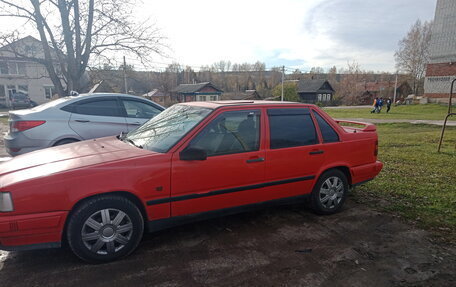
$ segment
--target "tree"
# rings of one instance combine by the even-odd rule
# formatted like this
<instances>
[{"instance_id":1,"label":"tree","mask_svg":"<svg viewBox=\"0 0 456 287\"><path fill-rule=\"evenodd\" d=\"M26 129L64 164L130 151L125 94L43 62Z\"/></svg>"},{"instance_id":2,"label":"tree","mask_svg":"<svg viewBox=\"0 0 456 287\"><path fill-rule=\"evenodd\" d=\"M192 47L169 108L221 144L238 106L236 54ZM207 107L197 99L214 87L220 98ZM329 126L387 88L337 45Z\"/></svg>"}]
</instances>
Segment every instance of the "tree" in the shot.
<instances>
[{"instance_id":1,"label":"tree","mask_svg":"<svg viewBox=\"0 0 456 287\"><path fill-rule=\"evenodd\" d=\"M135 56L144 63L149 61L152 54L161 54L164 47L163 40L157 28L147 22L135 22L130 10L135 6L136 0L89 0L85 1L69 0L0 0L0 16L12 17L26 19L26 24L33 26L39 36L42 48L42 53L39 57L27 54L20 49L11 49L16 57L39 63L44 65L54 85L56 92L61 96L68 95L71 90L77 91L81 89L81 80L92 58L98 58L110 64L112 56L119 53ZM17 47L11 44L18 40L22 36L17 30L2 37L2 44L12 47Z\"/></svg>"},{"instance_id":2,"label":"tree","mask_svg":"<svg viewBox=\"0 0 456 287\"><path fill-rule=\"evenodd\" d=\"M409 74L413 80L413 89L415 94L418 94L418 90L424 76L426 65L429 59L429 47L430 43L432 22L424 22L423 25L419 19L411 27L407 34L403 39L399 41L399 49L395 52L396 68Z\"/></svg>"},{"instance_id":3,"label":"tree","mask_svg":"<svg viewBox=\"0 0 456 287\"><path fill-rule=\"evenodd\" d=\"M346 70L344 70L344 74L339 84L337 92L337 96L344 104L353 105L359 103L359 98L362 92L362 88L359 83L363 81L363 73L359 65L356 61L348 62L347 65L348 66Z\"/></svg>"},{"instance_id":4,"label":"tree","mask_svg":"<svg viewBox=\"0 0 456 287\"><path fill-rule=\"evenodd\" d=\"M301 100L300 99L297 92L297 83L295 82L284 82L283 86L284 94L284 100L287 101L299 102ZM282 84L277 84L279 85L275 86L272 92L272 96L276 99L281 99L282 88Z\"/></svg>"}]
</instances>

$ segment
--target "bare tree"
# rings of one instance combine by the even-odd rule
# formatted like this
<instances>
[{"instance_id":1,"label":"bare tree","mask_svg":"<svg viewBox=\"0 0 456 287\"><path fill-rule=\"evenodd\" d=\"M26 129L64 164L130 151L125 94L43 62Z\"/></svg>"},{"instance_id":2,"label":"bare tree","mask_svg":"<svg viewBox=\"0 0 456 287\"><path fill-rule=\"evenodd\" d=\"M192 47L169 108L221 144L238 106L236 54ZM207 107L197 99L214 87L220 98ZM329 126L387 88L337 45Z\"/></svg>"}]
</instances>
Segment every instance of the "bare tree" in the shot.
<instances>
[{"instance_id":1,"label":"bare tree","mask_svg":"<svg viewBox=\"0 0 456 287\"><path fill-rule=\"evenodd\" d=\"M413 89L415 94L417 94L421 82L424 76L426 65L429 59L429 49L431 34L432 21L422 23L419 19L412 26L405 37L399 42L399 47L395 54L396 65L397 69L401 70L409 74L413 80Z\"/></svg>"},{"instance_id":2,"label":"bare tree","mask_svg":"<svg viewBox=\"0 0 456 287\"><path fill-rule=\"evenodd\" d=\"M132 0L88 0L84 1L74 0L0 0L0 16L11 17L26 19L28 24L32 25L39 35L42 48L41 56L30 56L14 44L22 35L16 31L1 38L3 45L10 47L15 56L43 64L46 68L57 92L61 96L68 95L71 90L79 91L81 87L81 80L92 58L102 59L109 64L113 55L121 53L137 57L144 63L148 62L152 54L161 54L164 48L163 39L157 28L146 21L137 23L133 18L131 13L136 1Z\"/></svg>"},{"instance_id":3,"label":"bare tree","mask_svg":"<svg viewBox=\"0 0 456 287\"><path fill-rule=\"evenodd\" d=\"M337 96L344 104L353 105L359 103L359 98L361 94L361 88L359 84L363 79L363 72L357 62L353 61L347 63L347 69L342 73L344 74L339 84L337 92Z\"/></svg>"}]
</instances>

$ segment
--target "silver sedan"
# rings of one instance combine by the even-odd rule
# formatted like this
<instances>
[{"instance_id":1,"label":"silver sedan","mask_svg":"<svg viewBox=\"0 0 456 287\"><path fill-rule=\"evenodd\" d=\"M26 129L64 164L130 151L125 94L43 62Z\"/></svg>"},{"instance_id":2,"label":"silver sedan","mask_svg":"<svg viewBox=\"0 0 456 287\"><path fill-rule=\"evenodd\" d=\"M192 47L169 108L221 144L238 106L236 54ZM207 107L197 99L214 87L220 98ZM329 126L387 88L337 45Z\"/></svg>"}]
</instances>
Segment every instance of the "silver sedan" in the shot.
<instances>
[{"instance_id":1,"label":"silver sedan","mask_svg":"<svg viewBox=\"0 0 456 287\"><path fill-rule=\"evenodd\" d=\"M9 132L4 138L6 150L10 155L14 156L40 149L88 139L114 135L133 130L164 110L164 107L144 98L121 94L82 94L77 96L61 98L30 109L9 111Z\"/></svg>"}]
</instances>

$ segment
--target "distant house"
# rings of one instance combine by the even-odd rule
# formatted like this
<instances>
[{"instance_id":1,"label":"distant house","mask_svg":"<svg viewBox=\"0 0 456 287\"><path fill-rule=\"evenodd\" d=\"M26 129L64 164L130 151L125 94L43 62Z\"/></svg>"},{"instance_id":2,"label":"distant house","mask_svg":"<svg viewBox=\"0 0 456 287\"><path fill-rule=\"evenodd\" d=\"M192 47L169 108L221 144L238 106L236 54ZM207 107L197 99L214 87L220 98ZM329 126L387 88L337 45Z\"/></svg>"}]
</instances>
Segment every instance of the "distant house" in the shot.
<instances>
[{"instance_id":1,"label":"distant house","mask_svg":"<svg viewBox=\"0 0 456 287\"><path fill-rule=\"evenodd\" d=\"M375 82L360 82L357 84L358 88L362 91L361 97L359 100L359 104L371 104L375 98L389 98L393 99L394 95L394 91L395 81L377 81ZM408 95L412 93L412 89L406 80L398 84L396 91L396 100L404 100Z\"/></svg>"},{"instance_id":2,"label":"distant house","mask_svg":"<svg viewBox=\"0 0 456 287\"><path fill-rule=\"evenodd\" d=\"M204 83L190 84L181 84L172 91L176 98L179 102L202 101L216 101L220 100L221 94L224 92L209 82L202 82Z\"/></svg>"},{"instance_id":3,"label":"distant house","mask_svg":"<svg viewBox=\"0 0 456 287\"><path fill-rule=\"evenodd\" d=\"M256 90L246 90L245 92L237 93L231 92L233 93L224 93L221 97L222 100L264 100Z\"/></svg>"},{"instance_id":4,"label":"distant house","mask_svg":"<svg viewBox=\"0 0 456 287\"><path fill-rule=\"evenodd\" d=\"M333 95L335 91L327 80L315 79L301 79L298 83L297 92L302 102L314 104L318 102L325 103L329 102L333 99Z\"/></svg>"},{"instance_id":5,"label":"distant house","mask_svg":"<svg viewBox=\"0 0 456 287\"><path fill-rule=\"evenodd\" d=\"M170 102L169 96L167 96L164 92L157 90L159 89L155 89L143 95L142 96L155 102L163 106L166 106L171 103Z\"/></svg>"},{"instance_id":6,"label":"distant house","mask_svg":"<svg viewBox=\"0 0 456 287\"><path fill-rule=\"evenodd\" d=\"M32 60L28 60L27 57L45 59L41 42L33 37L28 36L0 48L0 104L9 107L11 106L11 96L16 93L28 94L31 100L39 104L47 102L51 99L55 92L54 86L50 78L44 65ZM56 60L55 65L57 73L59 73L60 67Z\"/></svg>"}]
</instances>

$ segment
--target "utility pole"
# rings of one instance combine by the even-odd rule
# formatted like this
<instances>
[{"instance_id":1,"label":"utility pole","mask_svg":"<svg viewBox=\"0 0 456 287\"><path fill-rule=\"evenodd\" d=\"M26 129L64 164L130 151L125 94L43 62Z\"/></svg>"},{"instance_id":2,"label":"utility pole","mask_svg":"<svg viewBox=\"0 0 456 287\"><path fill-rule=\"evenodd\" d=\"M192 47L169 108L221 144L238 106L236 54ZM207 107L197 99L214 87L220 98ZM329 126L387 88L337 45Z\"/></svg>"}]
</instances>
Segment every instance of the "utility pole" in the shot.
<instances>
[{"instance_id":1,"label":"utility pole","mask_svg":"<svg viewBox=\"0 0 456 287\"><path fill-rule=\"evenodd\" d=\"M396 72L395 83L394 89L393 104L397 103L396 102L397 89L398 75L398 71Z\"/></svg>"},{"instance_id":2,"label":"utility pole","mask_svg":"<svg viewBox=\"0 0 456 287\"><path fill-rule=\"evenodd\" d=\"M286 67L282 66L282 80L281 95L281 101L284 101L284 68Z\"/></svg>"},{"instance_id":3,"label":"utility pole","mask_svg":"<svg viewBox=\"0 0 456 287\"><path fill-rule=\"evenodd\" d=\"M127 80L126 69L126 59L124 55L123 58L123 72L124 82L125 94L128 94Z\"/></svg>"}]
</instances>

